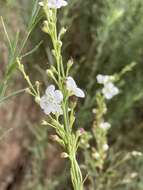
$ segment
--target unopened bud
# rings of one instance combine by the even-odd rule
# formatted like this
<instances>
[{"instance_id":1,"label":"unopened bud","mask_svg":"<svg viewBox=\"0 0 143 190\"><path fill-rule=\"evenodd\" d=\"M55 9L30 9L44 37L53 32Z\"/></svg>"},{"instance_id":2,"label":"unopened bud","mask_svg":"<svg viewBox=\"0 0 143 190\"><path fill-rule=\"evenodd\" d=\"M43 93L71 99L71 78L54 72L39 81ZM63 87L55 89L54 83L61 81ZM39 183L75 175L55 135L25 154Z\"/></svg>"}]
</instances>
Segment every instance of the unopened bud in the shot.
<instances>
[{"instance_id":1,"label":"unopened bud","mask_svg":"<svg viewBox=\"0 0 143 190\"><path fill-rule=\"evenodd\" d=\"M56 141L60 140L58 139L60 138L56 135L52 135L50 136L51 140Z\"/></svg>"},{"instance_id":2,"label":"unopened bud","mask_svg":"<svg viewBox=\"0 0 143 190\"><path fill-rule=\"evenodd\" d=\"M44 21L43 23L42 30L43 32L48 33L49 33L49 30L48 21Z\"/></svg>"},{"instance_id":3,"label":"unopened bud","mask_svg":"<svg viewBox=\"0 0 143 190\"><path fill-rule=\"evenodd\" d=\"M31 90L28 88L26 88L25 91L26 93L31 94Z\"/></svg>"},{"instance_id":4,"label":"unopened bud","mask_svg":"<svg viewBox=\"0 0 143 190\"><path fill-rule=\"evenodd\" d=\"M100 154L98 152L94 152L93 154L92 152L92 157L97 160L100 158Z\"/></svg>"},{"instance_id":5,"label":"unopened bud","mask_svg":"<svg viewBox=\"0 0 143 190\"><path fill-rule=\"evenodd\" d=\"M54 76L52 71L49 69L47 70L46 71L46 72L48 76L53 78L53 76Z\"/></svg>"},{"instance_id":6,"label":"unopened bud","mask_svg":"<svg viewBox=\"0 0 143 190\"><path fill-rule=\"evenodd\" d=\"M44 120L43 119L41 125L48 125L48 122Z\"/></svg>"},{"instance_id":7,"label":"unopened bud","mask_svg":"<svg viewBox=\"0 0 143 190\"><path fill-rule=\"evenodd\" d=\"M36 86L39 86L40 84L39 80L38 82L37 80L35 83Z\"/></svg>"},{"instance_id":8,"label":"unopened bud","mask_svg":"<svg viewBox=\"0 0 143 190\"><path fill-rule=\"evenodd\" d=\"M55 73L57 73L57 72L56 68L52 65L51 67L51 71Z\"/></svg>"},{"instance_id":9,"label":"unopened bud","mask_svg":"<svg viewBox=\"0 0 143 190\"><path fill-rule=\"evenodd\" d=\"M56 55L56 53L54 49L52 51L53 56L55 57Z\"/></svg>"},{"instance_id":10,"label":"unopened bud","mask_svg":"<svg viewBox=\"0 0 143 190\"><path fill-rule=\"evenodd\" d=\"M59 48L59 50L62 46L62 41L59 40L57 43L57 48Z\"/></svg>"},{"instance_id":11,"label":"unopened bud","mask_svg":"<svg viewBox=\"0 0 143 190\"><path fill-rule=\"evenodd\" d=\"M61 158L68 158L69 156L66 152L62 152L61 154Z\"/></svg>"},{"instance_id":12,"label":"unopened bud","mask_svg":"<svg viewBox=\"0 0 143 190\"><path fill-rule=\"evenodd\" d=\"M40 97L38 96L35 97L35 101L38 105L40 102Z\"/></svg>"},{"instance_id":13,"label":"unopened bud","mask_svg":"<svg viewBox=\"0 0 143 190\"><path fill-rule=\"evenodd\" d=\"M73 63L73 59L71 57L70 61L69 59L67 63L68 67L72 67Z\"/></svg>"},{"instance_id":14,"label":"unopened bud","mask_svg":"<svg viewBox=\"0 0 143 190\"><path fill-rule=\"evenodd\" d=\"M60 40L62 36L66 33L67 29L63 27L60 32L59 34L59 38Z\"/></svg>"},{"instance_id":15,"label":"unopened bud","mask_svg":"<svg viewBox=\"0 0 143 190\"><path fill-rule=\"evenodd\" d=\"M81 128L77 131L79 136L83 135L84 131L85 132L84 128Z\"/></svg>"},{"instance_id":16,"label":"unopened bud","mask_svg":"<svg viewBox=\"0 0 143 190\"><path fill-rule=\"evenodd\" d=\"M95 107L92 111L93 114L96 114L97 113L97 109Z\"/></svg>"}]
</instances>

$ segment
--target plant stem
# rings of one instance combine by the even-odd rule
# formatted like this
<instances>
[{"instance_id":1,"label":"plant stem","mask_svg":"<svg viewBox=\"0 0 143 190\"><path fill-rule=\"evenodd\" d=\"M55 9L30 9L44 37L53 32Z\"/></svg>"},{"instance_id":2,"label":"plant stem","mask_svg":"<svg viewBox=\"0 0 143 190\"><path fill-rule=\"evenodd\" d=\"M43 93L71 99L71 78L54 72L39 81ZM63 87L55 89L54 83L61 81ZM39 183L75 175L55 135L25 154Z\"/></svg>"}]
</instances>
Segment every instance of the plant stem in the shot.
<instances>
[{"instance_id":1,"label":"plant stem","mask_svg":"<svg viewBox=\"0 0 143 190\"><path fill-rule=\"evenodd\" d=\"M71 171L70 169L71 174L71 178L74 189L75 190L83 190L83 183L81 171L77 162L76 157L74 154L70 159L71 165Z\"/></svg>"}]
</instances>

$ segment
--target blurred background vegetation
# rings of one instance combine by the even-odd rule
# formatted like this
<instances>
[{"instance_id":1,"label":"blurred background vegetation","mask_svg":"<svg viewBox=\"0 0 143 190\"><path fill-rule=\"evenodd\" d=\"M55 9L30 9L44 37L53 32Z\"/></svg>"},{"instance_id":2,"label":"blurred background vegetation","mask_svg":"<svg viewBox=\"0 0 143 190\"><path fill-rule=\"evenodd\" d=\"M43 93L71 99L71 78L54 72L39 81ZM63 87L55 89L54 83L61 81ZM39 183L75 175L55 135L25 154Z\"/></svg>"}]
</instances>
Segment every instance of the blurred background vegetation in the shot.
<instances>
[{"instance_id":1,"label":"blurred background vegetation","mask_svg":"<svg viewBox=\"0 0 143 190\"><path fill-rule=\"evenodd\" d=\"M126 65L136 61L137 65L132 70L125 75L119 83L121 90L120 94L108 103L108 111L107 119L112 123L112 127L109 133L109 143L111 147L111 151L107 162L105 166L105 172L116 160L115 154L120 152L125 155L130 151L134 150L143 151L143 69L143 0L138 0L70 0L69 5L59 13L59 24L67 27L68 30L64 40L63 54L66 62L69 57L73 58L75 63L73 68L72 73L86 93L86 100L80 103L77 118L77 126L84 127L87 131L91 131L93 119L92 109L96 107L95 94L98 88L96 81L96 75L100 73L105 74L112 74L120 72ZM65 160L61 160L59 154L61 150L47 137L53 132L39 125L42 117L41 112L30 97L24 93L0 105L0 129L1 133L0 144L0 190L24 190L28 189L37 190L53 190L57 188L63 190L71 190L68 172L68 163L65 165ZM14 0L0 0L0 14L3 18L12 42L17 44L14 57L21 46L21 43L28 31L32 10L37 11L38 15L37 20L33 20L34 28L24 48L23 47L22 55L36 47L35 51L24 58L24 62L27 72L33 80L37 80L42 81L42 88L50 82L47 77L43 74L46 67L53 62L50 50L51 45L47 35L41 32L41 28L43 16L38 9L38 1L34 0L29 1L25 0L18 1ZM87 189L126 190L143 190L143 157L132 161L128 161L117 169L114 174L102 181L102 177L97 178L97 183L95 187L90 187L88 179L86 183ZM9 61L11 54L3 29L2 22L0 25L0 79L3 84L5 75L11 64L15 64L15 60ZM26 83L13 65L8 78L8 85L4 94L8 95L17 90L25 88ZM125 180L130 173L138 174L133 176L130 180ZM84 156L80 153L81 165L84 165ZM18 43L16 36L17 31L20 31ZM102 186L98 185L99 182L103 184Z\"/></svg>"}]
</instances>

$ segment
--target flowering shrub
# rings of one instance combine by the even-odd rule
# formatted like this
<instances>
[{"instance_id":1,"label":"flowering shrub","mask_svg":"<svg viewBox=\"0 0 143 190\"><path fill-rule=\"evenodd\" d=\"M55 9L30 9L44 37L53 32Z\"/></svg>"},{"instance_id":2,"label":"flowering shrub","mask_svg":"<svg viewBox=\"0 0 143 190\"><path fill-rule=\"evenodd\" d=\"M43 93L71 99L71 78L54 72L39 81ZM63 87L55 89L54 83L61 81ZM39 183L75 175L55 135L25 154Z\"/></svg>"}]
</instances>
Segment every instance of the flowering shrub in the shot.
<instances>
[{"instance_id":1,"label":"flowering shrub","mask_svg":"<svg viewBox=\"0 0 143 190\"><path fill-rule=\"evenodd\" d=\"M19 58L17 58L17 62L20 70L23 74L29 86L28 92L35 97L36 102L39 103L45 114L49 116L50 122L46 121L42 121L46 124L56 129L56 134L54 139L63 147L64 151L60 156L64 158L69 158L71 164L71 168L70 170L72 183L75 190L83 190L83 181L81 171L76 159L77 150L81 134L82 134L82 130L78 130L80 131L75 133L73 131L73 127L75 119L74 115L76 106L76 102L71 102L69 97L74 96L84 98L85 96L84 92L79 88L73 78L69 74L70 69L72 65L72 61L68 61L66 69L63 64L62 54L61 53L62 43L61 39L66 31L63 27L58 34L57 27L57 9L67 5L67 2L63 0L53 1L55 0L48 0L48 4L46 0L39 3L43 10L46 16L46 20L45 20L42 28L44 32L50 35L53 45L53 49L52 51L55 58L55 65L52 65L50 69L47 70L47 73L56 84L59 89L55 91L55 87L53 84L47 87L44 95L40 98L39 84L37 81L36 86L36 90L25 71L23 66L21 63ZM64 115L62 120L61 115Z\"/></svg>"},{"instance_id":2,"label":"flowering shrub","mask_svg":"<svg viewBox=\"0 0 143 190\"><path fill-rule=\"evenodd\" d=\"M60 144L64 150L61 154L61 158L68 158L70 162L70 172L72 184L75 190L83 190L84 186L84 182L80 167L76 159L78 147L81 146L84 150L83 152L85 160L85 164L86 172L90 174L86 176L91 180L91 187L94 188L94 183L96 188L100 188L99 180L95 184L94 178L91 174L95 169L95 178L99 177L104 170L104 165L107 159L108 155L109 148L107 136L109 130L111 126L104 118L104 116L107 112L106 100L110 100L115 96L119 94L119 90L114 83L119 81L124 74L132 69L135 65L135 63L125 66L121 72L113 75L97 75L97 82L104 87L96 93L97 108L93 110L94 118L92 129L92 134L87 133L81 128L75 132L73 130L75 122L75 110L77 103L77 99L74 97L81 98L86 98L85 94L83 90L79 88L74 79L70 75L70 70L73 64L73 60L69 60L66 65L63 63L62 46L62 38L66 32L66 30L63 26L58 32L57 25L57 11L61 8L67 6L67 2L63 0L49 0L47 3L47 0L39 1L39 4L45 13L46 19L43 23L42 30L50 36L52 41L53 47L52 53L55 60L55 64L50 67L46 72L50 78L54 81L55 85L54 84L50 84L45 91L45 94L41 96L40 87L40 82L37 81L34 86L31 81L28 75L27 75L19 57L17 57L17 61L19 68L27 82L29 87L26 91L33 96L34 96L35 100L40 106L45 114L47 115L47 119L43 120L43 125L48 125L55 129L56 134L52 135L52 139ZM90 145L90 141L92 138L95 142L95 146ZM131 157L129 156L124 160L127 160Z\"/></svg>"}]
</instances>

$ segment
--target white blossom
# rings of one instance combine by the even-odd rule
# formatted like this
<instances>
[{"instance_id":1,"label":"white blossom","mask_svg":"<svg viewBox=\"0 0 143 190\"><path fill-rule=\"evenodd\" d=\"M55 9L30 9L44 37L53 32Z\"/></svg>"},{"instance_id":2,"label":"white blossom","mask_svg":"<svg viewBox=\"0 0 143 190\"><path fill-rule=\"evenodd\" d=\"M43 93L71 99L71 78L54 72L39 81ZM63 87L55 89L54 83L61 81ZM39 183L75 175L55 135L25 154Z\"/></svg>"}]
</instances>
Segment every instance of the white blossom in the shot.
<instances>
[{"instance_id":1,"label":"white blossom","mask_svg":"<svg viewBox=\"0 0 143 190\"><path fill-rule=\"evenodd\" d=\"M97 78L97 82L100 84L104 84L103 85L102 93L106 99L110 99L112 98L119 93L119 89L113 84L114 78L114 76L110 75L106 75L98 74L96 78Z\"/></svg>"},{"instance_id":2,"label":"white blossom","mask_svg":"<svg viewBox=\"0 0 143 190\"><path fill-rule=\"evenodd\" d=\"M142 152L136 151L132 151L131 155L132 154L134 156L142 156L143 155Z\"/></svg>"},{"instance_id":3,"label":"white blossom","mask_svg":"<svg viewBox=\"0 0 143 190\"><path fill-rule=\"evenodd\" d=\"M112 76L106 75L98 74L96 78L97 78L97 82L100 84L105 84L110 81Z\"/></svg>"},{"instance_id":4,"label":"white blossom","mask_svg":"<svg viewBox=\"0 0 143 190\"><path fill-rule=\"evenodd\" d=\"M105 130L108 130L111 126L111 124L107 122L102 122L99 127Z\"/></svg>"},{"instance_id":5,"label":"white blossom","mask_svg":"<svg viewBox=\"0 0 143 190\"><path fill-rule=\"evenodd\" d=\"M67 6L68 2L67 4L67 1L63 0L48 0L47 3L48 8L54 9L58 9L62 7ZM44 6L44 2L40 1L42 2L39 2L40 7L41 6Z\"/></svg>"},{"instance_id":6,"label":"white blossom","mask_svg":"<svg viewBox=\"0 0 143 190\"><path fill-rule=\"evenodd\" d=\"M107 99L111 99L112 98L119 93L119 90L113 83L109 82L110 83L105 84L102 90L102 92L105 98Z\"/></svg>"},{"instance_id":7,"label":"white blossom","mask_svg":"<svg viewBox=\"0 0 143 190\"><path fill-rule=\"evenodd\" d=\"M102 148L103 148L104 151L107 151L109 149L109 145L108 144L104 144Z\"/></svg>"},{"instance_id":8,"label":"white blossom","mask_svg":"<svg viewBox=\"0 0 143 190\"><path fill-rule=\"evenodd\" d=\"M78 97L83 98L85 97L85 95L83 91L84 90L82 90L79 88L78 88L76 83L73 78L69 76L66 81L67 90L72 94L70 95L74 95Z\"/></svg>"},{"instance_id":9,"label":"white blossom","mask_svg":"<svg viewBox=\"0 0 143 190\"><path fill-rule=\"evenodd\" d=\"M62 114L62 112L61 103L63 99L63 95L61 91L59 90L55 90L55 86L54 85L50 85L49 88L48 86L45 92L45 95L42 96L40 100L40 106L44 111L44 113L48 115L49 114L51 113L56 114Z\"/></svg>"},{"instance_id":10,"label":"white blossom","mask_svg":"<svg viewBox=\"0 0 143 190\"><path fill-rule=\"evenodd\" d=\"M132 172L134 173L131 173L130 177L132 178L136 178L138 175L138 173L136 172Z\"/></svg>"}]
</instances>

